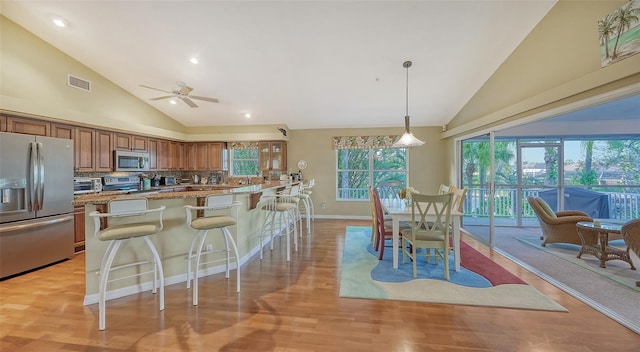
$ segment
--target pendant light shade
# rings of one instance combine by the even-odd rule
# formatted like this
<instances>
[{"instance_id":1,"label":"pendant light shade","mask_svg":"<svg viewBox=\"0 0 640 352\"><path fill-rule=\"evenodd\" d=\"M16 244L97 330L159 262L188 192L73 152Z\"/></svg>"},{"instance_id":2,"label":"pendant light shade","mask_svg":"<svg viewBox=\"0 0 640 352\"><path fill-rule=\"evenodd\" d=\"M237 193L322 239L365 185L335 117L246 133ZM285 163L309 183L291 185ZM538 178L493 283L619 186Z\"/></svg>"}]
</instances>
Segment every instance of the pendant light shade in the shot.
<instances>
[{"instance_id":1,"label":"pendant light shade","mask_svg":"<svg viewBox=\"0 0 640 352\"><path fill-rule=\"evenodd\" d=\"M425 142L420 140L413 135L410 131L410 124L409 122L410 118L408 112L408 68L412 65L412 61L407 61L402 64L407 69L406 90L406 104L405 127L405 132L399 140L392 145L392 147L397 148L405 148L423 145Z\"/></svg>"}]
</instances>

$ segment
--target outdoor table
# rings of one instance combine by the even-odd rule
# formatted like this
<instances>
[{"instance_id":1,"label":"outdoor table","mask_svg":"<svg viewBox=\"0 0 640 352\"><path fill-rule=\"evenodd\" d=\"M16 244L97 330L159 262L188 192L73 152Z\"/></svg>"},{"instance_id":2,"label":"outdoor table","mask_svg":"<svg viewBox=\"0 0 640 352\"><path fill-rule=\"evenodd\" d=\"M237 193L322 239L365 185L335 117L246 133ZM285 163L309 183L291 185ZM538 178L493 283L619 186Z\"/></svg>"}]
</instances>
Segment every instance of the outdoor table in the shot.
<instances>
[{"instance_id":1,"label":"outdoor table","mask_svg":"<svg viewBox=\"0 0 640 352\"><path fill-rule=\"evenodd\" d=\"M608 245L609 237L609 233L617 234L621 233L622 224L611 222L597 222L581 221L576 224L578 233L582 243L582 246L576 258L581 258L581 255L585 253L592 254L600 260L600 268L606 268L606 260L622 260L630 264L632 270L636 270L629 254L629 249L623 250Z\"/></svg>"}]
</instances>

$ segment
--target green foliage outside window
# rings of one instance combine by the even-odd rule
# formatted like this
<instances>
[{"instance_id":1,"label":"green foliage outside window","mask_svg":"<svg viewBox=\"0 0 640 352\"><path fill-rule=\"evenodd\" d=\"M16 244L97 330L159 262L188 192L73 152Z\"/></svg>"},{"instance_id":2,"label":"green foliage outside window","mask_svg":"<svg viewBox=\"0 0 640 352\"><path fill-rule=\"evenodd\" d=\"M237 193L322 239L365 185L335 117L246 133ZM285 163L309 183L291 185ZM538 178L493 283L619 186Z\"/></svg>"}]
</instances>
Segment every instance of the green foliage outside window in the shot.
<instances>
[{"instance_id":1,"label":"green foliage outside window","mask_svg":"<svg viewBox=\"0 0 640 352\"><path fill-rule=\"evenodd\" d=\"M258 154L258 149L234 149L231 153L231 174L235 176L250 176L259 175Z\"/></svg>"},{"instance_id":2,"label":"green foliage outside window","mask_svg":"<svg viewBox=\"0 0 640 352\"><path fill-rule=\"evenodd\" d=\"M337 151L337 182L338 186L337 195L337 199L342 200L364 200L368 199L368 194L367 185L378 186L381 182L400 181L406 187L407 173L406 149L341 149Z\"/></svg>"}]
</instances>

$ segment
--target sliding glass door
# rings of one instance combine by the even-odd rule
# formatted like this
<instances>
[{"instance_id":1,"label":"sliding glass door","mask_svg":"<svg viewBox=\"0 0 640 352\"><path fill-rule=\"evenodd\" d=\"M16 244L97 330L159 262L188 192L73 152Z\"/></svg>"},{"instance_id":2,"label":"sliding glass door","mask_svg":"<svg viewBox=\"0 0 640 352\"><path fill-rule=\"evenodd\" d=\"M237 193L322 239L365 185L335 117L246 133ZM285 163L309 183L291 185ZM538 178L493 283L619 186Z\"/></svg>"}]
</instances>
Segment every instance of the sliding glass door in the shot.
<instances>
[{"instance_id":1,"label":"sliding glass door","mask_svg":"<svg viewBox=\"0 0 640 352\"><path fill-rule=\"evenodd\" d=\"M528 196L540 196L555 210L562 208L561 203L563 199L558 195L562 194L561 189L562 170L560 166L562 158L562 153L561 144L557 141L539 141L523 140L519 141L518 156L519 163L518 174L517 194L514 194L515 198L514 207L517 214L517 223L510 226L538 226L538 221L529 205L527 199Z\"/></svg>"}]
</instances>

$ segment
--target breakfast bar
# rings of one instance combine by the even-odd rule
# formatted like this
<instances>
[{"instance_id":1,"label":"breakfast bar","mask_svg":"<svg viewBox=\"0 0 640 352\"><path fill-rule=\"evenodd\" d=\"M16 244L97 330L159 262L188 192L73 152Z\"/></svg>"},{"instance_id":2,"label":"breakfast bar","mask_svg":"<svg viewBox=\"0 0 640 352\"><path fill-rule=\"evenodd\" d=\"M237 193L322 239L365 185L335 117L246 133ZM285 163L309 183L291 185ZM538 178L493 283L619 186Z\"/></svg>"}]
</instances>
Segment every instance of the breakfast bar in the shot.
<instances>
[{"instance_id":1,"label":"breakfast bar","mask_svg":"<svg viewBox=\"0 0 640 352\"><path fill-rule=\"evenodd\" d=\"M94 211L106 212L108 201L115 199L120 199L146 197L150 208L165 206L163 217L164 228L161 232L153 236L152 240L159 253L164 271L165 284L169 285L187 281L187 255L194 231L186 224L185 205L202 205L207 196L233 194L235 202L240 202L237 225L229 228L238 246L240 264L249 260L260 248L259 230L264 216L256 206L262 194L272 194L293 184L289 182L272 182L241 187L208 186L204 185L165 187L132 194L120 194L113 192L106 192L89 195L77 196L74 201L75 206L85 205L85 264L86 286L84 305L98 302L100 264L108 244L94 237L94 220L88 214ZM122 269L114 278L125 278L109 284L108 300L152 289L152 280L150 275L126 278L135 274L132 269ZM124 263L148 259L144 242L141 240L122 248L116 260ZM210 275L223 271L225 266L206 266L202 275ZM207 243L215 247L220 245L221 236L208 236Z\"/></svg>"}]
</instances>

